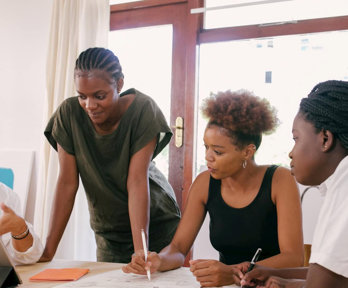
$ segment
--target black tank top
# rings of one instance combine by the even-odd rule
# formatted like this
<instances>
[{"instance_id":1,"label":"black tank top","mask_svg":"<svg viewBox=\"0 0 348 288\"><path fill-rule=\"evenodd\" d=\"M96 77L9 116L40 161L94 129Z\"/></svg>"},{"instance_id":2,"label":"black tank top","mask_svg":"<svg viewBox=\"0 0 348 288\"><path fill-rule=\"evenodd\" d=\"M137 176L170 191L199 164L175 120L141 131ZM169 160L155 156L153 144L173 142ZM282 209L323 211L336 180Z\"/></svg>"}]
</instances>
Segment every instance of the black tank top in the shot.
<instances>
[{"instance_id":1,"label":"black tank top","mask_svg":"<svg viewBox=\"0 0 348 288\"><path fill-rule=\"evenodd\" d=\"M210 177L209 191L208 200L206 206L210 216L210 240L212 245L220 253L220 261L229 265L251 260L258 247L263 249L259 260L265 259L280 253L278 241L277 216L276 207L272 201L271 196L272 177L277 166L272 164L266 171L259 191L256 197L248 206L241 208L235 208L231 207L225 203L221 195L221 181Z\"/></svg>"}]
</instances>

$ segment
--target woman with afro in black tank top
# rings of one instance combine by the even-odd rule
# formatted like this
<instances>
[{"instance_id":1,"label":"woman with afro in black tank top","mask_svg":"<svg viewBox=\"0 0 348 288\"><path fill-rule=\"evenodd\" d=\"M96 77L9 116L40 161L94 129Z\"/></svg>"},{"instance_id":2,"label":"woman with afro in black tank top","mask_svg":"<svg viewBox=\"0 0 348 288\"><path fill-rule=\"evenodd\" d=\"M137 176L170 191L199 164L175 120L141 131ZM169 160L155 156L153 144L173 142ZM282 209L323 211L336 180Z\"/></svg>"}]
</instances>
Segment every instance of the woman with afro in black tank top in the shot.
<instances>
[{"instance_id":1,"label":"woman with afro in black tank top","mask_svg":"<svg viewBox=\"0 0 348 288\"><path fill-rule=\"evenodd\" d=\"M266 100L260 98L245 90L235 92L227 91L212 95L205 103L202 110L208 121L203 140L206 150L206 159L208 170L198 175L191 187L183 216L172 242L158 254L151 251L146 264L142 257L133 257L132 262L122 269L126 272L144 274L148 268L151 272L170 270L183 265L185 257L191 248L207 213L210 215L210 240L215 249L219 251L220 260L195 259L190 261L190 269L202 287L208 287L238 284L249 266L249 262L258 248L263 249L258 264L273 267L293 267L303 264L303 242L300 200L296 182L288 169L271 165L259 165L255 162L254 155L260 145L263 132L272 132L278 123L274 111Z\"/></svg>"}]
</instances>

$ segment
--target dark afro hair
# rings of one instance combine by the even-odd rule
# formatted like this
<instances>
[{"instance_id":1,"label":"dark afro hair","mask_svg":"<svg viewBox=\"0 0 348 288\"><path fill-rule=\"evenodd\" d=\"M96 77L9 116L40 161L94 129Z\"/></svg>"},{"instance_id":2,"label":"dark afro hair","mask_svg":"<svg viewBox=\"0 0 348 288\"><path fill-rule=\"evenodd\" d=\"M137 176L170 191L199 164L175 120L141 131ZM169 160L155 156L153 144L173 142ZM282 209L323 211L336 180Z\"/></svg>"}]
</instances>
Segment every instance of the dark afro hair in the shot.
<instances>
[{"instance_id":1,"label":"dark afro hair","mask_svg":"<svg viewBox=\"0 0 348 288\"><path fill-rule=\"evenodd\" d=\"M226 91L213 94L207 99L205 101L202 107L203 115L209 119L208 125L216 125L224 128L228 131L227 134L236 141L234 141L238 146L242 147L251 143L255 144L257 149L259 147L263 133L270 133L274 131L278 123L278 121L275 108L270 106L269 102L265 99L256 96L251 92L247 90L232 91L228 90Z\"/></svg>"}]
</instances>

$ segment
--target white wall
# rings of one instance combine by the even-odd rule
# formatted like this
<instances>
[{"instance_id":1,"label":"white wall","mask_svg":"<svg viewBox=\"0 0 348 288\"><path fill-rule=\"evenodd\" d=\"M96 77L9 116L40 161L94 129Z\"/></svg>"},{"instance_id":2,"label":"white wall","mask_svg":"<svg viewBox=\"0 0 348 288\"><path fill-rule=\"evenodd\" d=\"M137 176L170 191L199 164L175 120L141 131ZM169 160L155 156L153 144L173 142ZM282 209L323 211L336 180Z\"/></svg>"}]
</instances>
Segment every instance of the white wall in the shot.
<instances>
[{"instance_id":1,"label":"white wall","mask_svg":"<svg viewBox=\"0 0 348 288\"><path fill-rule=\"evenodd\" d=\"M50 23L52 0L0 0L0 35L1 39L0 52L0 81L1 85L0 100L0 150L12 149L19 150L30 150L35 152L31 188L29 192L30 204L34 205L36 187L41 144L43 140L43 131L44 127L42 122L45 97L45 88L46 82L45 69Z\"/></svg>"}]
</instances>

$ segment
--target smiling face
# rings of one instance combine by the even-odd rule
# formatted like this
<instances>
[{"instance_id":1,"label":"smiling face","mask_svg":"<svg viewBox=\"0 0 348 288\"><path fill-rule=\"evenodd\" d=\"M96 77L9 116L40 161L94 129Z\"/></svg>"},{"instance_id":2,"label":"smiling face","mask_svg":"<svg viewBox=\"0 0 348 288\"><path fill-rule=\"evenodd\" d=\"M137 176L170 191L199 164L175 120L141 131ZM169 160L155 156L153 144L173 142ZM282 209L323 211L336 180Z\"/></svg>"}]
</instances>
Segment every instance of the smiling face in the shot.
<instances>
[{"instance_id":1,"label":"smiling face","mask_svg":"<svg viewBox=\"0 0 348 288\"><path fill-rule=\"evenodd\" d=\"M102 126L112 121L113 117L113 112L115 111L119 95L117 92L117 84L113 81L109 81L108 77L105 72L99 71L92 71L90 72L86 72L76 73L75 78L75 83L76 89L79 95L79 102L81 106L86 112L93 123L98 126Z\"/></svg>"},{"instance_id":2,"label":"smiling face","mask_svg":"<svg viewBox=\"0 0 348 288\"><path fill-rule=\"evenodd\" d=\"M223 129L215 125L211 125L206 128L204 135L205 157L207 164L208 168L212 176L216 179L222 179L230 176L236 173L242 169L242 164L244 160L244 155L243 150L240 150L237 146L232 144L231 138L225 135L222 130Z\"/></svg>"},{"instance_id":3,"label":"smiling face","mask_svg":"<svg viewBox=\"0 0 348 288\"><path fill-rule=\"evenodd\" d=\"M292 133L295 143L293 148L289 154L291 161L290 165L291 167L291 172L299 183L305 185L319 185L326 179L327 175L323 175L323 167L325 164L325 160L323 150L323 132L317 132L313 124L305 120L304 116L300 113L298 113L294 120Z\"/></svg>"}]
</instances>

